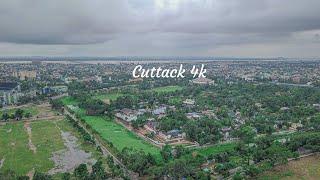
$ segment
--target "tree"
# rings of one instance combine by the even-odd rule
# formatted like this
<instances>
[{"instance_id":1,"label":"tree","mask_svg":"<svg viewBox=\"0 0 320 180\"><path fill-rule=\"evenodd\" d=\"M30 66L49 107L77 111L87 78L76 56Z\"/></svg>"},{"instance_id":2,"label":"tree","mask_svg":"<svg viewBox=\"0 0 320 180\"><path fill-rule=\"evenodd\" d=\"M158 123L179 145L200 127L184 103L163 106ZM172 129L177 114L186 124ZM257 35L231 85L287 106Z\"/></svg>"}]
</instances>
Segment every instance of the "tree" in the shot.
<instances>
[{"instance_id":1,"label":"tree","mask_svg":"<svg viewBox=\"0 0 320 180\"><path fill-rule=\"evenodd\" d=\"M71 174L67 172L65 172L66 173L63 173L61 178L63 179L61 180L70 180L71 178Z\"/></svg>"},{"instance_id":2,"label":"tree","mask_svg":"<svg viewBox=\"0 0 320 180\"><path fill-rule=\"evenodd\" d=\"M83 180L88 178L89 173L87 168L86 164L81 164L76 168L75 168L74 172L74 176L79 179L83 179Z\"/></svg>"},{"instance_id":3,"label":"tree","mask_svg":"<svg viewBox=\"0 0 320 180\"><path fill-rule=\"evenodd\" d=\"M256 137L256 132L253 127L249 126L243 126L243 128L242 126L238 132L236 132L236 133L241 140L246 144L252 143L254 139L255 135Z\"/></svg>"},{"instance_id":4,"label":"tree","mask_svg":"<svg viewBox=\"0 0 320 180\"><path fill-rule=\"evenodd\" d=\"M278 142L274 142L270 147L266 149L267 159L270 161L271 165L275 165L276 163L283 164L288 162L288 160L287 160L292 154L287 147L286 147L282 145Z\"/></svg>"},{"instance_id":5,"label":"tree","mask_svg":"<svg viewBox=\"0 0 320 180\"><path fill-rule=\"evenodd\" d=\"M148 168L154 165L155 165L155 159L149 154L147 154L143 151L142 150L138 151L134 149L130 148L123 148L123 149L120 154L120 157L124 165L135 172L139 173L139 175L143 175L147 173Z\"/></svg>"},{"instance_id":6,"label":"tree","mask_svg":"<svg viewBox=\"0 0 320 180\"><path fill-rule=\"evenodd\" d=\"M18 120L20 120L23 116L24 111L22 109L18 108L15 112L15 118Z\"/></svg>"},{"instance_id":7,"label":"tree","mask_svg":"<svg viewBox=\"0 0 320 180\"><path fill-rule=\"evenodd\" d=\"M62 101L58 99L53 99L55 100L51 100L50 103L53 109L57 110L61 110L63 106L63 102Z\"/></svg>"},{"instance_id":8,"label":"tree","mask_svg":"<svg viewBox=\"0 0 320 180\"><path fill-rule=\"evenodd\" d=\"M9 114L6 112L5 111L2 115L2 120L7 121L9 118Z\"/></svg>"},{"instance_id":9,"label":"tree","mask_svg":"<svg viewBox=\"0 0 320 180\"><path fill-rule=\"evenodd\" d=\"M172 147L168 145L167 145L163 146L163 147L160 153L162 157L166 162L170 160L172 157Z\"/></svg>"},{"instance_id":10,"label":"tree","mask_svg":"<svg viewBox=\"0 0 320 180\"><path fill-rule=\"evenodd\" d=\"M241 141L238 146L238 148L245 156L246 161L247 159L247 165L251 164L250 163L250 160L252 157L255 146L252 144L256 135L256 133L255 129L249 126L244 126L240 128L236 133L240 139Z\"/></svg>"},{"instance_id":11,"label":"tree","mask_svg":"<svg viewBox=\"0 0 320 180\"><path fill-rule=\"evenodd\" d=\"M187 149L181 145L177 145L179 146L176 146L174 150L174 154L175 158L179 158L183 155L189 152L188 149Z\"/></svg>"},{"instance_id":12,"label":"tree","mask_svg":"<svg viewBox=\"0 0 320 180\"><path fill-rule=\"evenodd\" d=\"M51 176L43 173L39 172L36 171L33 176L33 180L50 180L53 178Z\"/></svg>"},{"instance_id":13,"label":"tree","mask_svg":"<svg viewBox=\"0 0 320 180\"><path fill-rule=\"evenodd\" d=\"M104 170L104 167L102 166L102 162L103 161L99 160L92 166L92 172L90 176L93 179L107 179L107 175Z\"/></svg>"},{"instance_id":14,"label":"tree","mask_svg":"<svg viewBox=\"0 0 320 180\"><path fill-rule=\"evenodd\" d=\"M30 118L32 116L30 112L26 112L28 113L25 113L24 117L26 118Z\"/></svg>"}]
</instances>

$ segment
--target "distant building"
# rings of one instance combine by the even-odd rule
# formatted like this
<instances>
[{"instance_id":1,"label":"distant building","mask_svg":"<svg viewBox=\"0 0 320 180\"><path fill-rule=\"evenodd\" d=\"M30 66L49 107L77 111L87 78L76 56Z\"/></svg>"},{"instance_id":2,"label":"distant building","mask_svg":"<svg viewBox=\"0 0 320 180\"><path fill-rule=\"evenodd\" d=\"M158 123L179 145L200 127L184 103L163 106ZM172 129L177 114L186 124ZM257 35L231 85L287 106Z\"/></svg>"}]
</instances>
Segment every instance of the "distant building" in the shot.
<instances>
[{"instance_id":1,"label":"distant building","mask_svg":"<svg viewBox=\"0 0 320 180\"><path fill-rule=\"evenodd\" d=\"M35 79L37 75L37 72L35 71L15 71L17 72L13 72L13 76L19 78L20 80Z\"/></svg>"},{"instance_id":2,"label":"distant building","mask_svg":"<svg viewBox=\"0 0 320 180\"><path fill-rule=\"evenodd\" d=\"M157 133L156 128L158 126L158 122L157 122L153 119L148 119L147 123L144 125L144 128L148 131L156 134Z\"/></svg>"},{"instance_id":3,"label":"distant building","mask_svg":"<svg viewBox=\"0 0 320 180\"><path fill-rule=\"evenodd\" d=\"M183 104L188 105L189 105L193 106L195 103L196 102L192 99L185 99L187 100L183 101Z\"/></svg>"},{"instance_id":4,"label":"distant building","mask_svg":"<svg viewBox=\"0 0 320 180\"><path fill-rule=\"evenodd\" d=\"M320 111L320 104L313 104L313 107L319 111Z\"/></svg>"},{"instance_id":5,"label":"distant building","mask_svg":"<svg viewBox=\"0 0 320 180\"><path fill-rule=\"evenodd\" d=\"M192 113L187 113L185 114L188 119L200 119L201 117L201 115L199 113L195 112L190 112Z\"/></svg>"},{"instance_id":6,"label":"distant building","mask_svg":"<svg viewBox=\"0 0 320 180\"><path fill-rule=\"evenodd\" d=\"M180 130L176 129L169 131L166 133L167 139L177 138L181 138L182 136L182 134Z\"/></svg>"},{"instance_id":7,"label":"distant building","mask_svg":"<svg viewBox=\"0 0 320 180\"><path fill-rule=\"evenodd\" d=\"M121 120L126 123L130 123L132 121L136 120L138 115L138 111L133 110L125 108L121 110L117 113L114 115L120 120Z\"/></svg>"},{"instance_id":8,"label":"distant building","mask_svg":"<svg viewBox=\"0 0 320 180\"><path fill-rule=\"evenodd\" d=\"M192 80L189 81L194 84L207 85L213 85L214 84L214 80L209 79L209 78L200 77Z\"/></svg>"},{"instance_id":9,"label":"distant building","mask_svg":"<svg viewBox=\"0 0 320 180\"><path fill-rule=\"evenodd\" d=\"M157 108L152 111L152 114L155 115L164 115L166 112L167 107L165 106L161 106Z\"/></svg>"},{"instance_id":10,"label":"distant building","mask_svg":"<svg viewBox=\"0 0 320 180\"><path fill-rule=\"evenodd\" d=\"M17 104L20 96L21 96L20 89L20 85L16 84L18 83L5 82L4 83L0 83L0 94L2 94L2 96L0 96L0 103L4 106L6 105Z\"/></svg>"}]
</instances>

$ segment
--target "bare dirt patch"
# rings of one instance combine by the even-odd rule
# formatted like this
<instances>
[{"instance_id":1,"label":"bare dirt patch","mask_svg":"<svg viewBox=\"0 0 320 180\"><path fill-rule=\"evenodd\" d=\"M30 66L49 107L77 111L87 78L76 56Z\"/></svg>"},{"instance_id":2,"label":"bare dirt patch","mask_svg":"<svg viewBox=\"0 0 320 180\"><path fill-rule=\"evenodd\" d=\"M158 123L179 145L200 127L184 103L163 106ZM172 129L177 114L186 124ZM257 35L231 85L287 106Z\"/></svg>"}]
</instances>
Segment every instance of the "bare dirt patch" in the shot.
<instances>
[{"instance_id":1,"label":"bare dirt patch","mask_svg":"<svg viewBox=\"0 0 320 180\"><path fill-rule=\"evenodd\" d=\"M34 155L35 154L37 150L36 146L32 143L32 130L30 126L30 122L26 121L24 123L24 128L26 129L28 136L28 143L29 149L33 151Z\"/></svg>"},{"instance_id":2,"label":"bare dirt patch","mask_svg":"<svg viewBox=\"0 0 320 180\"><path fill-rule=\"evenodd\" d=\"M35 172L35 171L34 167L32 170L27 173L27 177L28 176L30 180L32 180Z\"/></svg>"},{"instance_id":3,"label":"bare dirt patch","mask_svg":"<svg viewBox=\"0 0 320 180\"><path fill-rule=\"evenodd\" d=\"M87 164L91 166L92 165L97 161L91 157L91 153L88 153L84 151L79 148L77 142L77 138L74 136L69 132L65 132L61 131L61 135L65 145L66 149L58 151L53 153L53 157L51 158L54 162L55 163L55 167L47 172L50 174L61 173L73 171L76 167L83 163Z\"/></svg>"},{"instance_id":4,"label":"bare dirt patch","mask_svg":"<svg viewBox=\"0 0 320 180\"><path fill-rule=\"evenodd\" d=\"M5 159L6 158L4 158L0 160L0 169L1 169L4 163Z\"/></svg>"}]
</instances>

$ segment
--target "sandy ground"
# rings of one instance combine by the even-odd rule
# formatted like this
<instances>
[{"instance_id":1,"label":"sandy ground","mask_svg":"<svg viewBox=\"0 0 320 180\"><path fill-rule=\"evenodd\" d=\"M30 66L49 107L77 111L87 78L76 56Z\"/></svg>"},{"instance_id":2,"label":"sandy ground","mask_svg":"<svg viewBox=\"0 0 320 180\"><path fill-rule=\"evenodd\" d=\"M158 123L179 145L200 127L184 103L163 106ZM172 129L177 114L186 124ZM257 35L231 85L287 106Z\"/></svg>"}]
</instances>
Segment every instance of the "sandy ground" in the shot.
<instances>
[{"instance_id":1,"label":"sandy ground","mask_svg":"<svg viewBox=\"0 0 320 180\"><path fill-rule=\"evenodd\" d=\"M77 138L70 133L61 131L61 135L64 141L64 146L65 144L66 149L58 151L54 153L52 158L50 158L54 161L55 165L55 167L47 172L51 174L67 172L73 171L76 167L83 163L87 164L91 166L97 161L91 157L91 153L87 153L79 148L77 144Z\"/></svg>"},{"instance_id":2,"label":"sandy ground","mask_svg":"<svg viewBox=\"0 0 320 180\"><path fill-rule=\"evenodd\" d=\"M30 126L30 122L25 121L24 124L24 128L26 129L28 136L28 143L29 149L33 151L34 155L35 154L37 150L36 146L32 143L32 130Z\"/></svg>"}]
</instances>

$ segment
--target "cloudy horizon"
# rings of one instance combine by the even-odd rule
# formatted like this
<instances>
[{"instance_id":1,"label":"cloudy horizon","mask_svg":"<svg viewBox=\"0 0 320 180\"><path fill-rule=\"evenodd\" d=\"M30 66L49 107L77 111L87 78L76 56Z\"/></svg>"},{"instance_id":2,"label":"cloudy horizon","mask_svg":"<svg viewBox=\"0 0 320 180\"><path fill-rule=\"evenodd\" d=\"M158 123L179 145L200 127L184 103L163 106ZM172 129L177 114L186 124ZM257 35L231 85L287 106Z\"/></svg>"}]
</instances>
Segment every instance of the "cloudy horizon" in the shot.
<instances>
[{"instance_id":1,"label":"cloudy horizon","mask_svg":"<svg viewBox=\"0 0 320 180\"><path fill-rule=\"evenodd\" d=\"M17 0L2 0L0 4L0 56L209 56L242 57L320 57L320 1L316 0L301 1L297 0L263 0L259 1L253 0L231 0L227 1L217 0L113 0L106 1L100 0L70 0L66 1L60 0L53 1L33 0L29 1Z\"/></svg>"}]
</instances>

